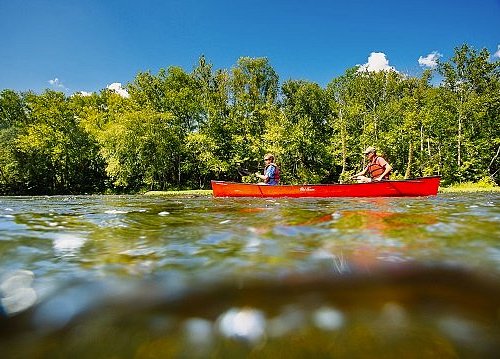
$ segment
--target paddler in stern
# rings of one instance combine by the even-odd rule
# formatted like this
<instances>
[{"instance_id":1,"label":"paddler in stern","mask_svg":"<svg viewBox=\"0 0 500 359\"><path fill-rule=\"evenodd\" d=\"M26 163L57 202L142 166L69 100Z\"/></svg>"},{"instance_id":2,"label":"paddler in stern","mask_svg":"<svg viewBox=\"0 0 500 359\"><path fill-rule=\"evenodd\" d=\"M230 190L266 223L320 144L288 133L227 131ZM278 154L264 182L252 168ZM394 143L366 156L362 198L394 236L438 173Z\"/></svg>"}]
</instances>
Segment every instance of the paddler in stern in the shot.
<instances>
[{"instance_id":1,"label":"paddler in stern","mask_svg":"<svg viewBox=\"0 0 500 359\"><path fill-rule=\"evenodd\" d=\"M360 172L352 176L352 178L357 180L359 183L363 183L376 182L383 180L389 180L389 174L392 170L392 166L382 157L377 155L375 148L370 146L363 151L363 155L367 156L368 161L368 165ZM366 173L369 176L365 176Z\"/></svg>"}]
</instances>

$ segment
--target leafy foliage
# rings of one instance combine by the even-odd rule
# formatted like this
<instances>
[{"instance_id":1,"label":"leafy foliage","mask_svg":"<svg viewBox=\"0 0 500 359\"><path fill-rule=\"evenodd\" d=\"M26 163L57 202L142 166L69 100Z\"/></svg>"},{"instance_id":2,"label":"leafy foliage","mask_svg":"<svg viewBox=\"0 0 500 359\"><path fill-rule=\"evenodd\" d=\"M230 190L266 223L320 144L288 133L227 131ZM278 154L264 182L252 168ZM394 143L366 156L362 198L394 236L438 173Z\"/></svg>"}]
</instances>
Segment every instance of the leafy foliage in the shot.
<instances>
[{"instance_id":1,"label":"leafy foliage","mask_svg":"<svg viewBox=\"0 0 500 359\"><path fill-rule=\"evenodd\" d=\"M394 177L399 178L441 174L445 183L500 181L500 62L492 60L486 49L478 51L462 44L448 61L439 63L436 73L442 77L440 85L431 85L434 73L428 69L418 78L391 71L368 72L354 66L322 88L318 84L302 80L288 80L280 85L278 76L266 58L240 58L234 68L214 70L202 55L191 73L174 66L161 70L156 74L141 71L127 86L129 97L125 98L110 90L88 96L78 94L68 97L59 92L47 91L39 95L6 90L0 91L0 194L39 194L80 193L207 188L211 179L242 180L236 169L246 168L253 172L262 170L262 155L273 152L281 169L283 183L317 183L344 182L364 165L361 151L365 146L375 145L395 168Z\"/></svg>"}]
</instances>

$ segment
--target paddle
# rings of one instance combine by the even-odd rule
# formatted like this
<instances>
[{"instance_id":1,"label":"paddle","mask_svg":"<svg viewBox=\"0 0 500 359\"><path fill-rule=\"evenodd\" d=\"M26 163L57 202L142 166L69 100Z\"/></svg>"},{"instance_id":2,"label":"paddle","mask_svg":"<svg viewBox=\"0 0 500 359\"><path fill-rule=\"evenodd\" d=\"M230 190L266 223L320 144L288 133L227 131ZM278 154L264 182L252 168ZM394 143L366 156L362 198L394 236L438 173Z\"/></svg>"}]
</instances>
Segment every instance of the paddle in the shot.
<instances>
[{"instance_id":1,"label":"paddle","mask_svg":"<svg viewBox=\"0 0 500 359\"><path fill-rule=\"evenodd\" d=\"M240 175L241 176L247 176L252 175L254 174L247 169L242 168L240 167L236 167L237 171Z\"/></svg>"},{"instance_id":2,"label":"paddle","mask_svg":"<svg viewBox=\"0 0 500 359\"><path fill-rule=\"evenodd\" d=\"M241 177L242 176L253 176L255 174L255 170L254 172L248 170L248 169L239 166L237 167L236 168L236 172L237 170ZM258 172L260 172L259 170Z\"/></svg>"}]
</instances>

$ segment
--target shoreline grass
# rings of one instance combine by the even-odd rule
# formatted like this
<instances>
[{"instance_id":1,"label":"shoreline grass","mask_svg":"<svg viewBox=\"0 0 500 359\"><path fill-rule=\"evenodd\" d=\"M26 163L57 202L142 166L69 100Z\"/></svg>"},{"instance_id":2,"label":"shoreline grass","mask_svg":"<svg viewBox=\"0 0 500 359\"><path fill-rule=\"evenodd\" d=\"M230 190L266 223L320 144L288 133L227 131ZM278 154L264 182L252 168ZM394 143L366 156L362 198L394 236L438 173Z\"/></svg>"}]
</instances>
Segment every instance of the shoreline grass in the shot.
<instances>
[{"instance_id":1,"label":"shoreline grass","mask_svg":"<svg viewBox=\"0 0 500 359\"><path fill-rule=\"evenodd\" d=\"M178 197L186 197L190 198L195 197L211 197L212 195L212 190L177 190L173 191L149 191L143 194L148 196L153 195L157 196Z\"/></svg>"},{"instance_id":2,"label":"shoreline grass","mask_svg":"<svg viewBox=\"0 0 500 359\"><path fill-rule=\"evenodd\" d=\"M466 193L487 192L500 192L500 186L489 186L487 187L479 185L463 184L459 185L454 185L446 187L440 187L438 191L438 193Z\"/></svg>"}]
</instances>

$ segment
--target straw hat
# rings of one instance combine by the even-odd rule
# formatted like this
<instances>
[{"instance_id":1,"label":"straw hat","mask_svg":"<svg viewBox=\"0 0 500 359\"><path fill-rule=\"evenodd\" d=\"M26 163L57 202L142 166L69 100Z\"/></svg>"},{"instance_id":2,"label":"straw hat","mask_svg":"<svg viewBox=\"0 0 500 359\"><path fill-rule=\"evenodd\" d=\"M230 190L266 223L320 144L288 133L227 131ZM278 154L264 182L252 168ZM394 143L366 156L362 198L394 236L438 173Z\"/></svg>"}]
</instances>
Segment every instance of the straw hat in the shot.
<instances>
[{"instance_id":1,"label":"straw hat","mask_svg":"<svg viewBox=\"0 0 500 359\"><path fill-rule=\"evenodd\" d=\"M376 152L376 149L374 147L370 146L371 147L367 147L363 152L363 154L374 153Z\"/></svg>"}]
</instances>

